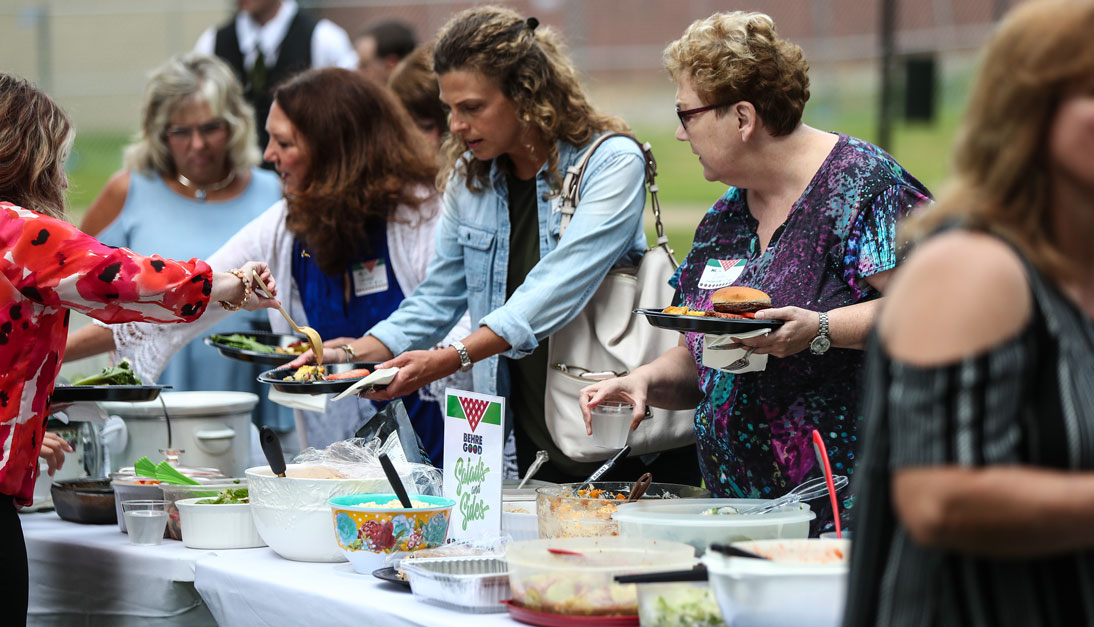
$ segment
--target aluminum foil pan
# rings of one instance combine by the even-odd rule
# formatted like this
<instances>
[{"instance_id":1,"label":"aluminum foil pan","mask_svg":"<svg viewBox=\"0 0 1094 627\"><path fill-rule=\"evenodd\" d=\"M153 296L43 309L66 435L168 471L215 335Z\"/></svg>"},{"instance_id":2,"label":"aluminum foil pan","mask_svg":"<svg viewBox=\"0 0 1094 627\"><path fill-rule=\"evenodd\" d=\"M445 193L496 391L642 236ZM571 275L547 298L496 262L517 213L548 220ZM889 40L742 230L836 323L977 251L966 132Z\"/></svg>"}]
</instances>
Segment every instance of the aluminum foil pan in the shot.
<instances>
[{"instance_id":1,"label":"aluminum foil pan","mask_svg":"<svg viewBox=\"0 0 1094 627\"><path fill-rule=\"evenodd\" d=\"M486 557L420 558L402 561L400 568L408 577L413 594L427 601L464 612L475 613L486 613L505 612L507 608L500 602L510 597L508 570L507 563L503 558L491 556Z\"/></svg>"}]
</instances>

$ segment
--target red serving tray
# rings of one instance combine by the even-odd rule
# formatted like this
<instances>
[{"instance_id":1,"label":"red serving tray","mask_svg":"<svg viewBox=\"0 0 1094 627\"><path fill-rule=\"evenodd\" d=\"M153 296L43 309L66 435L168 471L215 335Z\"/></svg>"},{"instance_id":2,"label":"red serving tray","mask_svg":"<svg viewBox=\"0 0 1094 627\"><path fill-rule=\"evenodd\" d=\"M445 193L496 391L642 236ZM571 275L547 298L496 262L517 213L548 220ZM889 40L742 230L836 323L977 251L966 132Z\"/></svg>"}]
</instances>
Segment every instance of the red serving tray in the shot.
<instances>
[{"instance_id":1,"label":"red serving tray","mask_svg":"<svg viewBox=\"0 0 1094 627\"><path fill-rule=\"evenodd\" d=\"M514 600L509 599L500 601L506 606L511 617L515 620L528 624L546 627L568 627L572 625L595 625L609 627L628 627L640 625L638 615L612 616L594 616L564 615L531 610L523 607Z\"/></svg>"}]
</instances>

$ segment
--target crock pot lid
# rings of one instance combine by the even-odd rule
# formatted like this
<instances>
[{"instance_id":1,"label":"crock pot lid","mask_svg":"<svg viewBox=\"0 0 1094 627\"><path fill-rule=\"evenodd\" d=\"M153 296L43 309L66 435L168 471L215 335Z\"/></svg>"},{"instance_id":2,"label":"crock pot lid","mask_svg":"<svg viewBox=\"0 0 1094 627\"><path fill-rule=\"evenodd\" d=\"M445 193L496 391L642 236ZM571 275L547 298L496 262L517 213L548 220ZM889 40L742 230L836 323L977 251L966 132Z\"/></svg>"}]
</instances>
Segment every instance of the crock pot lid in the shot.
<instances>
[{"instance_id":1,"label":"crock pot lid","mask_svg":"<svg viewBox=\"0 0 1094 627\"><path fill-rule=\"evenodd\" d=\"M199 416L204 417L237 413L249 411L258 403L259 397L254 393L229 391L189 391L185 392L165 392L161 394L170 416ZM102 402L102 407L110 414L115 414L125 417L162 417L163 409L160 400L131 403L127 402Z\"/></svg>"}]
</instances>

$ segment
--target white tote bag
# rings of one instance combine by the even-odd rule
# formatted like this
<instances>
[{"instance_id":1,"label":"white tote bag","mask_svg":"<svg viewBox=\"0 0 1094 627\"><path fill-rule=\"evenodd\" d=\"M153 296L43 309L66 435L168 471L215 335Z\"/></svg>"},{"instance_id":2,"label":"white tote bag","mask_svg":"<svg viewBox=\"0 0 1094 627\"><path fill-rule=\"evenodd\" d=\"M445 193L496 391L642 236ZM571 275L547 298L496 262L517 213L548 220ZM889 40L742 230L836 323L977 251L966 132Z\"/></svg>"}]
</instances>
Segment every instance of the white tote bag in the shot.
<instances>
[{"instance_id":1,"label":"white tote bag","mask_svg":"<svg viewBox=\"0 0 1094 627\"><path fill-rule=\"evenodd\" d=\"M578 397L579 390L596 381L582 375L609 372L621 377L639 366L652 361L679 342L679 333L654 327L632 310L640 307L661 308L670 304L674 290L668 283L677 265L663 228L655 181L656 165L649 144L640 144L646 164L646 179L650 192L658 241L656 246L647 250L638 268L614 269L608 274L584 309L570 323L550 337L545 405L547 427L556 445L572 460L587 462L605 460L617 451L593 446L586 432ZM651 408L651 413L635 431L630 432L628 442L632 449L631 456L644 455L694 443L694 410L672 411ZM620 136L636 139L623 133L608 133L597 139L565 176L560 207L562 212L561 239L578 203L581 180L590 157L599 145L609 137Z\"/></svg>"}]
</instances>

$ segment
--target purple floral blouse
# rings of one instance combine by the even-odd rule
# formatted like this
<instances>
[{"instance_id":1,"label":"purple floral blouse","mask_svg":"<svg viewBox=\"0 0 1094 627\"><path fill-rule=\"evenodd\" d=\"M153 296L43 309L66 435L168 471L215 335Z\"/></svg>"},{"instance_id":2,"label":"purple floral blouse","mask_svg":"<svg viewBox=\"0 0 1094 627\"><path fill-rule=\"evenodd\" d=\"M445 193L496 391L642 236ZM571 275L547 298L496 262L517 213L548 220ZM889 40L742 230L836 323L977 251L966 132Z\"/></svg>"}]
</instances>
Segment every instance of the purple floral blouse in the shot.
<instances>
[{"instance_id":1,"label":"purple floral blouse","mask_svg":"<svg viewBox=\"0 0 1094 627\"><path fill-rule=\"evenodd\" d=\"M864 281L866 277L894 268L899 260L894 240L897 221L930 198L929 191L879 147L843 134L781 226L775 231L766 250L759 250L757 223L747 208L747 190L731 187L707 212L697 229L692 249L672 280L677 290L676 304L710 310L710 295L733 277L722 273L720 283L706 267L735 268L741 273L731 284L758 288L769 294L775 307L794 306L822 312L878 298L882 295ZM852 475L858 423L863 351L833 348L820 357L807 350L785 358L769 358L765 371L735 374L702 366L703 334L687 333L686 343L697 364L699 384L704 396L696 411L695 425L701 469L707 486L718 497L768 498L781 495L815 473L817 463L812 444L812 429L821 431L835 474ZM831 523L831 508L815 500L815 532Z\"/></svg>"}]
</instances>

